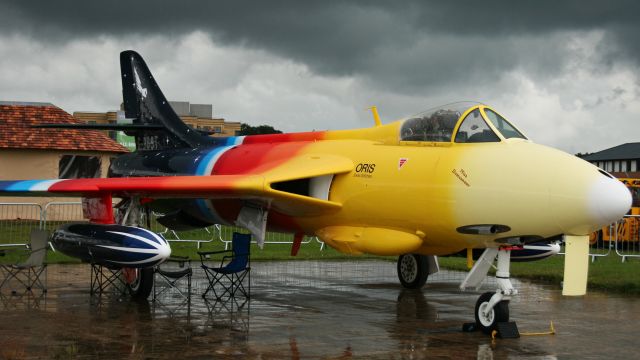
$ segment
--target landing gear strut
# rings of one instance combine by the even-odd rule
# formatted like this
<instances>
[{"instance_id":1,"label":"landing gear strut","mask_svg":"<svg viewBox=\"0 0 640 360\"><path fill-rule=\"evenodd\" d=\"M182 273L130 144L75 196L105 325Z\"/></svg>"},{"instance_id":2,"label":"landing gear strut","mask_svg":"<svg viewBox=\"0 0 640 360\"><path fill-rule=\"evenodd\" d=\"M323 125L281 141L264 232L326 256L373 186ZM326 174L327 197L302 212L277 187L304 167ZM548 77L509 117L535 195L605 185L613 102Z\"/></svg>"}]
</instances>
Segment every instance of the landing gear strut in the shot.
<instances>
[{"instance_id":1,"label":"landing gear strut","mask_svg":"<svg viewBox=\"0 0 640 360\"><path fill-rule=\"evenodd\" d=\"M510 279L509 267L510 267L510 249L486 249L469 273L459 288L464 290L470 287L478 288L487 275L488 270L489 270L497 256L497 266L496 277L498 288L495 292L488 292L481 295L478 300L475 307L475 313L476 327L489 335L497 326L499 322L509 322L509 309L508 307L511 296L517 295L517 290L513 288Z\"/></svg>"},{"instance_id":2,"label":"landing gear strut","mask_svg":"<svg viewBox=\"0 0 640 360\"><path fill-rule=\"evenodd\" d=\"M132 298L140 300L148 298L153 288L154 278L154 272L153 268L122 268L122 272L125 280L126 286ZM126 198L116 205L117 211L117 222L124 225L140 227L143 219L146 215L147 228L150 229L150 213L149 208L140 206L139 198Z\"/></svg>"}]
</instances>

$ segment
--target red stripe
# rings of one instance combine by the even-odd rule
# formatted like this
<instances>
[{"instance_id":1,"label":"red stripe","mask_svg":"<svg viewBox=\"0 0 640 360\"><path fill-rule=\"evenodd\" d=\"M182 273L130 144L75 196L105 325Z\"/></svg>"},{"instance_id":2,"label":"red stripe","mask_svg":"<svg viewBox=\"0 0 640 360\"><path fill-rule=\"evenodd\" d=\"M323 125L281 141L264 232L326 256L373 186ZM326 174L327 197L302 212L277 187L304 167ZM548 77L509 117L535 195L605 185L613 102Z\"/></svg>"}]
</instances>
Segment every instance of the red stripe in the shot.
<instances>
[{"instance_id":1,"label":"red stripe","mask_svg":"<svg viewBox=\"0 0 640 360\"><path fill-rule=\"evenodd\" d=\"M246 136L243 141L243 144L274 143L286 142L305 141L313 141L324 140L325 138L326 131L314 131L312 132L289 133L285 134L274 134L258 135Z\"/></svg>"},{"instance_id":2,"label":"red stripe","mask_svg":"<svg viewBox=\"0 0 640 360\"><path fill-rule=\"evenodd\" d=\"M216 163L212 175L259 174L283 164L288 160L300 153L309 143L307 142L286 142L282 143L259 143L239 146L225 152Z\"/></svg>"}]
</instances>

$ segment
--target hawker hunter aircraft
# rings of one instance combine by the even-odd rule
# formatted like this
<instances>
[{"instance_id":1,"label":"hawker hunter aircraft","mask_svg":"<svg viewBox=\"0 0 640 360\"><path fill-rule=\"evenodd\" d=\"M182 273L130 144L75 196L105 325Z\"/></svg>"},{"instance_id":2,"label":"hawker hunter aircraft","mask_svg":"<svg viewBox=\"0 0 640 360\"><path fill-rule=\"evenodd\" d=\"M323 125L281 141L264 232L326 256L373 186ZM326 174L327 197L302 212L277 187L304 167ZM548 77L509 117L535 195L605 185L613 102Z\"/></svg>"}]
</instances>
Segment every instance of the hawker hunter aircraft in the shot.
<instances>
[{"instance_id":1,"label":"hawker hunter aircraft","mask_svg":"<svg viewBox=\"0 0 640 360\"><path fill-rule=\"evenodd\" d=\"M534 143L491 107L478 103L452 103L383 126L375 113L375 126L363 129L217 138L189 127L180 120L162 93L142 58L134 51L124 51L120 56L125 114L133 123L108 125L65 125L69 127L121 130L135 137L137 151L117 157L110 165L109 178L3 181L0 188L4 195L82 196L84 213L89 223L67 224L52 235L52 242L58 250L94 263L140 269L141 294L147 295L152 278L141 275L170 255L170 247L163 238L139 226L139 214L146 208L164 214L158 221L172 229L198 228L216 224L235 224L249 229L259 244L267 231L294 233L294 250L304 235L316 236L333 248L348 254L398 255L398 274L403 287L421 288L430 273L437 271L437 256L486 248L460 287L477 287L493 264L497 263L497 290L482 295L476 304L475 315L478 327L487 332L508 318L508 300L517 293L509 279L510 261L524 245L565 239L566 249L564 293L572 296L586 293L589 233L624 216L632 201L625 186L604 171L574 156ZM113 216L112 198L120 199L118 217Z\"/></svg>"}]
</instances>

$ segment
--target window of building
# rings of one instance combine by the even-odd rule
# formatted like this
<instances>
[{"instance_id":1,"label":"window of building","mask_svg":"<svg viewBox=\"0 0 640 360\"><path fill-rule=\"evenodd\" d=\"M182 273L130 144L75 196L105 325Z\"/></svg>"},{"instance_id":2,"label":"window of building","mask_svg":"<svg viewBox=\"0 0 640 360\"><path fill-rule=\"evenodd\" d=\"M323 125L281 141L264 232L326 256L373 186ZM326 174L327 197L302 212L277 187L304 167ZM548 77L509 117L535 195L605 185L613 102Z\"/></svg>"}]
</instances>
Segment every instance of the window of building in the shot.
<instances>
[{"instance_id":1,"label":"window of building","mask_svg":"<svg viewBox=\"0 0 640 360\"><path fill-rule=\"evenodd\" d=\"M613 162L611 161L607 161L606 164L606 171L608 172L612 172L613 170Z\"/></svg>"},{"instance_id":2,"label":"window of building","mask_svg":"<svg viewBox=\"0 0 640 360\"><path fill-rule=\"evenodd\" d=\"M614 164L614 170L612 171L616 172L619 172L620 170L620 161L615 161Z\"/></svg>"},{"instance_id":3,"label":"window of building","mask_svg":"<svg viewBox=\"0 0 640 360\"><path fill-rule=\"evenodd\" d=\"M638 171L637 165L637 161L636 160L632 160L630 166L630 171L633 172Z\"/></svg>"},{"instance_id":4,"label":"window of building","mask_svg":"<svg viewBox=\"0 0 640 360\"><path fill-rule=\"evenodd\" d=\"M627 161L621 161L621 166L620 171L622 172L626 172L627 170Z\"/></svg>"},{"instance_id":5,"label":"window of building","mask_svg":"<svg viewBox=\"0 0 640 360\"><path fill-rule=\"evenodd\" d=\"M214 133L221 133L222 131L222 130L221 126L214 126Z\"/></svg>"},{"instance_id":6,"label":"window of building","mask_svg":"<svg viewBox=\"0 0 640 360\"><path fill-rule=\"evenodd\" d=\"M100 157L96 156L65 155L62 155L59 162L59 174L58 178L63 179L92 178L99 178L101 175L101 161Z\"/></svg>"}]
</instances>

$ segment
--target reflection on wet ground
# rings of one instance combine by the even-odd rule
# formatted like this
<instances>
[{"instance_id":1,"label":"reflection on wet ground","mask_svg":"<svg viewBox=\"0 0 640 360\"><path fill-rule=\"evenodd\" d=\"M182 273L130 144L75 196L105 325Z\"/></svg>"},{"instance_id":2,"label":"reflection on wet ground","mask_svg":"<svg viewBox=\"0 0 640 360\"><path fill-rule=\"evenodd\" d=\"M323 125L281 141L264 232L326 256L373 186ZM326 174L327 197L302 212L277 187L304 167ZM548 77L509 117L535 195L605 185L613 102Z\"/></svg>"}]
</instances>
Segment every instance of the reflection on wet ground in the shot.
<instances>
[{"instance_id":1,"label":"reflection on wet ground","mask_svg":"<svg viewBox=\"0 0 640 360\"><path fill-rule=\"evenodd\" d=\"M581 358L605 357L636 358L640 304L636 299L592 293L582 298L563 298L558 289L527 283L515 283L522 294L511 302L511 316L522 332L546 331L553 319L557 335L493 341L480 333L462 333L461 324L472 320L473 308L479 293L461 293L457 288L460 277L458 273L444 272L431 280L423 291L404 291L399 285L395 273L395 263L380 261L335 262L325 261L256 262L252 266L251 301L240 308L235 304L205 301L198 295L206 288L203 274L195 271L191 307L170 293L155 302L136 303L115 294L89 296L89 265L54 265L49 267L48 283L49 291L46 296L4 293L0 294L0 357L13 359L30 358L226 358L236 357L268 359L273 358L417 358L430 357L453 358Z\"/></svg>"}]
</instances>

